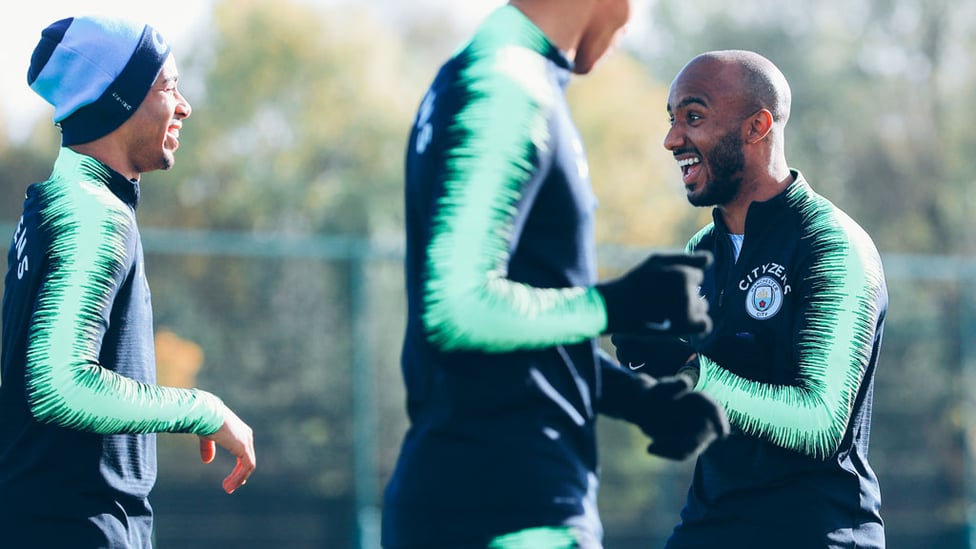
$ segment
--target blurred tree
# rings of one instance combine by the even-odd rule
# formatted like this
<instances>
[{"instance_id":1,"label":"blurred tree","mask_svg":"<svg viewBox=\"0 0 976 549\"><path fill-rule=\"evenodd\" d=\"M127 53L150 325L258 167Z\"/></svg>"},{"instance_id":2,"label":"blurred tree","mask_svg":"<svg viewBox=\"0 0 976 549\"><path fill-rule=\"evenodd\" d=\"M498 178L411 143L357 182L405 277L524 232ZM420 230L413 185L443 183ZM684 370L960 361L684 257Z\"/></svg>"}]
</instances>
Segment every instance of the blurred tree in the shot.
<instances>
[{"instance_id":1,"label":"blurred tree","mask_svg":"<svg viewBox=\"0 0 976 549\"><path fill-rule=\"evenodd\" d=\"M58 151L60 135L49 119L37 123L35 130L25 142L12 142L5 138L0 138L0 194L3 198L0 202L0 224L15 224L21 214L26 188L29 184L45 180L50 174ZM3 235L5 239L11 235Z\"/></svg>"},{"instance_id":2,"label":"blurred tree","mask_svg":"<svg viewBox=\"0 0 976 549\"><path fill-rule=\"evenodd\" d=\"M156 331L154 340L157 369L157 381L160 385L185 388L191 388L196 386L196 375L204 363L204 354L202 348L192 341L182 338L170 329L162 328Z\"/></svg>"},{"instance_id":3,"label":"blurred tree","mask_svg":"<svg viewBox=\"0 0 976 549\"><path fill-rule=\"evenodd\" d=\"M307 3L251 0L217 2L213 17L213 33L188 55L183 54L185 91L195 111L182 130L182 148L175 171L179 184L145 185L147 224L292 232L357 234L397 233L401 222L400 177L402 145L418 94L400 70L402 48L393 36L352 6L335 13L310 7ZM147 174L146 179L171 178L171 174ZM173 211L172 204L180 204L179 213ZM194 77L205 84L193 84Z\"/></svg>"}]
</instances>

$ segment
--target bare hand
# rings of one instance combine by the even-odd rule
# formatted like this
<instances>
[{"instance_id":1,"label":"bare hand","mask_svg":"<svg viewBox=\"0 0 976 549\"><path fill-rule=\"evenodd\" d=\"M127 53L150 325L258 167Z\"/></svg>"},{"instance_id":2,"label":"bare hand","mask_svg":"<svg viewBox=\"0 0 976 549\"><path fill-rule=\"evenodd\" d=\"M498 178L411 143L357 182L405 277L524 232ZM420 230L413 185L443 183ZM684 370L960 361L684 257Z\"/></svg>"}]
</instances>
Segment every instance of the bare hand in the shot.
<instances>
[{"instance_id":1,"label":"bare hand","mask_svg":"<svg viewBox=\"0 0 976 549\"><path fill-rule=\"evenodd\" d=\"M224 414L224 423L216 433L205 437L200 437L200 455L203 463L211 463L216 455L215 444L226 449L238 459L233 470L224 480L222 484L225 491L230 494L245 483L256 467L256 462L252 429L239 418L233 411L225 407Z\"/></svg>"}]
</instances>

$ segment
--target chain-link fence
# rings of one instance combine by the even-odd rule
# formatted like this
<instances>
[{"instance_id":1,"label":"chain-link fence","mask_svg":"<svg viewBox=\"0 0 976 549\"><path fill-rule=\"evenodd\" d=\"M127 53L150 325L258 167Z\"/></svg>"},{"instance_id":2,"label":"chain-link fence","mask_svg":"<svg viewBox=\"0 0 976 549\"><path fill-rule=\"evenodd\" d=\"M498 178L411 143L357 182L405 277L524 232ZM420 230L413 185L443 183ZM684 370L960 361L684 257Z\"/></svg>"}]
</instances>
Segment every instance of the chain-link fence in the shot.
<instances>
[{"instance_id":1,"label":"chain-link fence","mask_svg":"<svg viewBox=\"0 0 976 549\"><path fill-rule=\"evenodd\" d=\"M406 426L399 357L405 307L400 243L336 238L144 230L147 270L153 293L160 378L171 384L197 385L221 396L255 431L259 468L248 485L229 497L220 490L220 480L232 468L232 458L221 452L214 464L200 464L194 436L160 435L160 474L152 499L157 515L157 547L194 547L376 549L382 490L392 468ZM967 259L920 256L889 256L885 258L891 302L876 381L871 461L880 479L889 548L972 548L970 505L974 498L972 441L976 350L976 302L969 291L976 279L976 262ZM601 418L600 439L603 479L600 502L608 549L660 547L677 518L690 478L692 464L667 462L645 455L643 438L635 427ZM604 248L600 252L608 275L641 257L639 251ZM0 234L11 234L12 227L0 227Z\"/></svg>"}]
</instances>

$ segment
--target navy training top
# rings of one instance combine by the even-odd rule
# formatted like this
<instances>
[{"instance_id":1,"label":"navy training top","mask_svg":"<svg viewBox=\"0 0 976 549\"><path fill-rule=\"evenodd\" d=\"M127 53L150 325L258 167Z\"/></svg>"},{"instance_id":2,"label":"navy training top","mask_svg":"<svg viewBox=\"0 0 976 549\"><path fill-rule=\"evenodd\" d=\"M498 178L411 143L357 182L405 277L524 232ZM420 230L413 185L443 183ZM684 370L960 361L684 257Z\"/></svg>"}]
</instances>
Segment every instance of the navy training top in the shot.
<instances>
[{"instance_id":1,"label":"navy training top","mask_svg":"<svg viewBox=\"0 0 976 549\"><path fill-rule=\"evenodd\" d=\"M603 370L617 367L598 352L595 338L606 328L605 303L593 287L597 277L593 215L596 207L583 147L563 95L573 66L531 21L513 6L503 6L488 17L473 36L440 70L420 105L407 147L405 192L407 249L405 260L408 318L401 359L410 425L385 495L382 538L384 547L485 546L492 537L529 527L571 525L598 539L603 535L596 508L597 464L594 424Z\"/></svg>"},{"instance_id":2,"label":"navy training top","mask_svg":"<svg viewBox=\"0 0 976 549\"><path fill-rule=\"evenodd\" d=\"M222 424L223 404L214 395L200 390L165 388L154 385L156 377L151 302L135 214L140 186L92 158L62 147L49 180L27 188L23 213L10 246L3 304L2 358L0 364L0 538L5 547L76 547L125 548L150 547L153 515L147 498L156 478L155 432L179 432L206 435L216 432Z\"/></svg>"},{"instance_id":3,"label":"navy training top","mask_svg":"<svg viewBox=\"0 0 976 549\"><path fill-rule=\"evenodd\" d=\"M889 298L880 256L870 236L847 215L812 189L801 174L794 170L794 182L776 198L749 206L742 249L737 259L720 214L689 241L689 250L709 250L715 259L702 285L715 326L701 346L701 375L697 388L724 405L734 432L726 439L714 443L699 457L681 518L666 546L670 549L707 547L792 548L884 548L885 542L879 483L868 459L874 381Z\"/></svg>"}]
</instances>

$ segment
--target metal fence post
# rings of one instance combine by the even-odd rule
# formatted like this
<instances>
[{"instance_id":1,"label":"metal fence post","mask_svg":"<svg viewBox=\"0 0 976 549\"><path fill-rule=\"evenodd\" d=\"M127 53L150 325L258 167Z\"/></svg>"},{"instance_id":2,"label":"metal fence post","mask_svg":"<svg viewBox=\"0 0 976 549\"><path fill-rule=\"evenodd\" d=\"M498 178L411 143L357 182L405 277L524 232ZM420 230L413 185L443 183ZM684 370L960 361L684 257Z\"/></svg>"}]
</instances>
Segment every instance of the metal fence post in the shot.
<instances>
[{"instance_id":1,"label":"metal fence post","mask_svg":"<svg viewBox=\"0 0 976 549\"><path fill-rule=\"evenodd\" d=\"M963 376L962 405L964 442L963 468L967 538L967 546L971 549L976 549L976 459L976 424L976 354L976 300L972 293L972 288L976 287L976 268L970 263L959 268L959 294L962 301L959 314L959 354Z\"/></svg>"},{"instance_id":2,"label":"metal fence post","mask_svg":"<svg viewBox=\"0 0 976 549\"><path fill-rule=\"evenodd\" d=\"M378 501L377 468L378 445L377 440L377 420L375 388L375 376L370 348L369 319L369 290L367 282L366 263L370 255L368 242L363 249L358 250L350 256L349 282L351 318L351 381L353 389L354 475L354 485L356 516L356 541L358 549L378 549L380 545L380 509Z\"/></svg>"}]
</instances>

